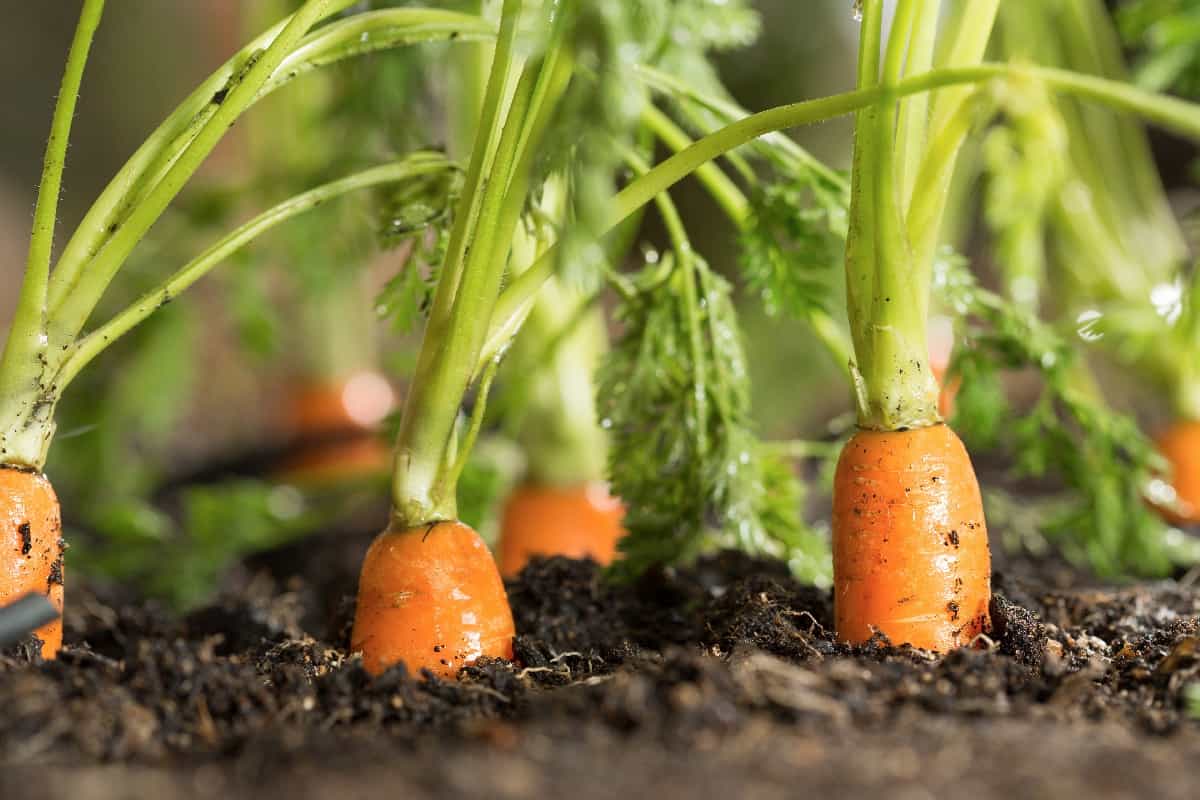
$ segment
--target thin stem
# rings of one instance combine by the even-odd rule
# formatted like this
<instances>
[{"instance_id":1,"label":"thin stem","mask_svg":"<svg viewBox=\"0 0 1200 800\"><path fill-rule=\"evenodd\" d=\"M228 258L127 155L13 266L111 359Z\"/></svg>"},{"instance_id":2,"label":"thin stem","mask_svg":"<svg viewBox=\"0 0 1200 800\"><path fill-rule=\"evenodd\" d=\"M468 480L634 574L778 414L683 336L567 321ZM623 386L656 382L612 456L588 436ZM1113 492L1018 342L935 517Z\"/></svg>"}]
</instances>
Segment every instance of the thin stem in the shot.
<instances>
[{"instance_id":1,"label":"thin stem","mask_svg":"<svg viewBox=\"0 0 1200 800\"><path fill-rule=\"evenodd\" d=\"M918 94L903 100L900 105L897 145L899 156L897 163L897 181L905 213L912 201L921 157L924 151L928 127L929 94ZM910 75L923 73L931 68L936 47L940 0L911 0L915 6L904 73Z\"/></svg>"},{"instance_id":2,"label":"thin stem","mask_svg":"<svg viewBox=\"0 0 1200 800\"><path fill-rule=\"evenodd\" d=\"M605 233L707 162L762 135L843 116L879 102L886 92L876 86L769 109L746 117L696 141L691 147L666 159L618 193L611 207L609 216L598 232ZM1104 104L1123 112L1135 114L1187 138L1200 141L1200 107L1176 98L1156 95L1126 84L1058 69L1002 63L984 63L969 67L941 68L905 79L891 89L892 97L901 97L953 86L968 86L996 79L1013 78L1041 81L1052 90ZM546 278L553 273L556 254L553 246L501 294L480 363L493 356L518 330L528 304Z\"/></svg>"},{"instance_id":3,"label":"thin stem","mask_svg":"<svg viewBox=\"0 0 1200 800\"><path fill-rule=\"evenodd\" d=\"M522 0L505 0L479 128L485 135L476 136L464 191L459 201L446 258L424 334L412 388L404 408L397 437L395 470L392 483L393 517L408 525L455 518L457 512L455 490L446 461L459 409L475 368L504 270L504 263L490 263L466 256L481 227L493 227L509 183L531 90L523 80L506 108L509 84L517 67L514 45Z\"/></svg>"},{"instance_id":4,"label":"thin stem","mask_svg":"<svg viewBox=\"0 0 1200 800\"><path fill-rule=\"evenodd\" d=\"M93 258L59 308L53 309L50 321L53 347L70 341L82 328L118 269L243 111L250 106L273 72L300 39L326 12L331 0L309 0L291 19L269 46L220 101L220 106L163 178L132 211L124 223Z\"/></svg>"},{"instance_id":5,"label":"thin stem","mask_svg":"<svg viewBox=\"0 0 1200 800\"><path fill-rule=\"evenodd\" d=\"M147 175L153 163L163 163L161 154L167 150L181 153L194 138L195 132L188 133L196 119L208 119L208 110L215 95L226 87L254 55L270 44L289 21L284 20L271 28L242 49L198 86L142 144L122 167L94 202L68 241L55 267L49 289L49 306L56 307L90 260L119 225L119 214L128 209L129 198L144 190L148 180ZM356 0L334 0L325 13L327 18L353 4ZM336 22L319 33L324 33L336 27Z\"/></svg>"},{"instance_id":6,"label":"thin stem","mask_svg":"<svg viewBox=\"0 0 1200 800\"><path fill-rule=\"evenodd\" d=\"M0 363L0 394L6 407L15 401L32 414L37 400L29 394L41 392L42 361L46 351L46 302L59 196L74 113L90 48L103 13L104 0L85 0L69 51L60 90L54 110L37 199L26 268L17 306ZM5 431L0 435L5 463L37 462L26 465L40 467L45 455L39 431L34 431L30 442L41 452L33 453L18 432L7 430L9 419L4 419ZM47 440L53 424L47 420L41 425L27 426L45 428ZM5 418L14 411L23 416L17 409L4 408Z\"/></svg>"},{"instance_id":7,"label":"thin stem","mask_svg":"<svg viewBox=\"0 0 1200 800\"><path fill-rule=\"evenodd\" d=\"M749 203L744 194L733 180L712 161L699 167L696 171L696 177L701 180L713 198L732 221L740 227L744 222L749 213ZM677 125L664 113L648 103L643 113L643 121L665 145L675 152L679 152L692 144L692 138Z\"/></svg>"},{"instance_id":8,"label":"thin stem","mask_svg":"<svg viewBox=\"0 0 1200 800\"><path fill-rule=\"evenodd\" d=\"M117 339L169 302L243 247L278 225L339 196L361 189L385 184L401 182L452 168L452 164L438 153L414 153L398 163L372 168L326 184L290 198L247 222L212 245L157 287L145 293L136 301L73 346L68 352L55 377L55 387L60 393L82 369Z\"/></svg>"},{"instance_id":9,"label":"thin stem","mask_svg":"<svg viewBox=\"0 0 1200 800\"><path fill-rule=\"evenodd\" d=\"M750 204L744 193L725 173L710 162L696 170L695 175L718 203L732 223L740 230L745 229L750 213ZM806 314L806 319L818 338L831 354L838 366L849 379L852 359L851 346L841 328L826 312L811 307ZM693 140L662 113L646 120L670 149L677 153L685 150L693 144Z\"/></svg>"},{"instance_id":10,"label":"thin stem","mask_svg":"<svg viewBox=\"0 0 1200 800\"><path fill-rule=\"evenodd\" d=\"M495 358L483 373L466 435L453 464L447 471L446 480L450 486L456 486L459 479L469 459L482 426L485 415L489 393L501 359Z\"/></svg>"}]
</instances>

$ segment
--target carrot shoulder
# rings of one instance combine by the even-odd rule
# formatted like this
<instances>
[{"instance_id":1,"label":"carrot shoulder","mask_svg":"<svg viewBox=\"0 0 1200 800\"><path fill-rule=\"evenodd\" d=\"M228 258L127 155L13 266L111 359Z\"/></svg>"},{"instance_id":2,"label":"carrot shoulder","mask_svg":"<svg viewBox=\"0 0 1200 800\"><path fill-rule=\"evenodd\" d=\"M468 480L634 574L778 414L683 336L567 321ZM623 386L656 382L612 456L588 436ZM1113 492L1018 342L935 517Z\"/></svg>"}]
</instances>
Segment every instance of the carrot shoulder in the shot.
<instances>
[{"instance_id":1,"label":"carrot shoulder","mask_svg":"<svg viewBox=\"0 0 1200 800\"><path fill-rule=\"evenodd\" d=\"M836 629L843 640L862 643L878 629L897 645L905 643L941 652L965 645L989 629L990 555L979 487L969 458L958 436L944 424L901 431L859 431L847 444L837 465L833 510Z\"/></svg>"},{"instance_id":2,"label":"carrot shoulder","mask_svg":"<svg viewBox=\"0 0 1200 800\"><path fill-rule=\"evenodd\" d=\"M440 677L453 677L464 666L483 656L511 658L514 626L504 587L489 549L475 531L461 522L439 522L406 529L389 529L376 538L365 557L360 577L358 601L351 640L352 650L362 651L364 667L375 675L402 661L413 674L425 668Z\"/></svg>"},{"instance_id":3,"label":"carrot shoulder","mask_svg":"<svg viewBox=\"0 0 1200 800\"><path fill-rule=\"evenodd\" d=\"M40 472L0 465L0 589L0 605L5 605L30 592L45 594L60 613L63 607L63 556L64 546L61 536L61 520L59 503L50 483ZM35 634L41 641L42 658L55 658L62 644L62 622L57 620L37 630Z\"/></svg>"}]
</instances>

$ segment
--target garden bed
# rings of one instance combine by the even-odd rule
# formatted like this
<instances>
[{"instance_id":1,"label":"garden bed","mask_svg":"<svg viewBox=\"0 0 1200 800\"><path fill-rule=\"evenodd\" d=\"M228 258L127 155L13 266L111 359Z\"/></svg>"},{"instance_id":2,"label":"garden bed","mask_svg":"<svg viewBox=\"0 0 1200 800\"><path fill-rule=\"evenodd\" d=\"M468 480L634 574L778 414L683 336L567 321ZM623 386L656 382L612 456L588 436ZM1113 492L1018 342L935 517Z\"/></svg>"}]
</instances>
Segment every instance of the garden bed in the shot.
<instances>
[{"instance_id":1,"label":"garden bed","mask_svg":"<svg viewBox=\"0 0 1200 800\"><path fill-rule=\"evenodd\" d=\"M689 569L652 573L631 586L607 587L593 564L559 559L534 564L508 587L518 625L517 663L489 662L468 670L459 683L414 680L398 668L373 681L345 651L354 572L367 538L332 540L256 557L214 604L178 620L149 604L73 585L67 620L67 648L57 662L32 666L16 655L0 660L0 736L5 764L0 779L2 797L182 797L251 792L259 798L508 796L637 797L710 796L927 796L971 791L973 797L1194 796L1200 752L1200 721L1189 717L1182 688L1200 673L1200 586L1193 580L1081 588L1081 577L1047 562L1003 562L996 577L995 640L938 661L906 648L837 645L830 634L830 594L794 583L782 566L728 552Z\"/></svg>"}]
</instances>

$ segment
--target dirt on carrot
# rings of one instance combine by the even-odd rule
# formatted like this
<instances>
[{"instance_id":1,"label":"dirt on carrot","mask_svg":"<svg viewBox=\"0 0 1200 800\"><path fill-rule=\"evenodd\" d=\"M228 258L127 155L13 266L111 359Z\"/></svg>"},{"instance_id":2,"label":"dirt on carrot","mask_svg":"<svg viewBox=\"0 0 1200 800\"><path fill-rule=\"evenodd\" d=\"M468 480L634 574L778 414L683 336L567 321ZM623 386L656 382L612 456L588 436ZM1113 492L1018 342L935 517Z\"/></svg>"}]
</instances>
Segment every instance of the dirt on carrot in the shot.
<instances>
[{"instance_id":1,"label":"dirt on carrot","mask_svg":"<svg viewBox=\"0 0 1200 800\"><path fill-rule=\"evenodd\" d=\"M989 632L990 555L979 487L972 464L958 436L945 424L903 431L859 431L847 443L838 462L834 488L833 537L836 629L843 641L867 642L879 631L894 641L941 652L971 644L980 635Z\"/></svg>"},{"instance_id":2,"label":"dirt on carrot","mask_svg":"<svg viewBox=\"0 0 1200 800\"><path fill-rule=\"evenodd\" d=\"M0 607L29 592L44 593L60 612L63 608L65 544L63 540L60 507L52 486L42 473L0 465ZM62 644L62 625L60 619L35 631L36 640L28 645L37 650L43 658L54 658Z\"/></svg>"},{"instance_id":3,"label":"dirt on carrot","mask_svg":"<svg viewBox=\"0 0 1200 800\"><path fill-rule=\"evenodd\" d=\"M616 556L618 540L626 533L622 525L624 505L609 493L607 485L600 481L582 485L563 487L528 484L519 487L509 496L503 511L497 555L502 575L509 578L519 572L532 557L559 555L574 558L590 558L602 565L610 564Z\"/></svg>"},{"instance_id":4,"label":"dirt on carrot","mask_svg":"<svg viewBox=\"0 0 1200 800\"><path fill-rule=\"evenodd\" d=\"M512 657L513 619L499 573L486 544L472 528L460 522L436 522L409 529L388 529L373 542L363 561L350 649L362 653L365 668L375 675L400 662L415 674L425 670L442 677L452 677L482 657Z\"/></svg>"}]
</instances>

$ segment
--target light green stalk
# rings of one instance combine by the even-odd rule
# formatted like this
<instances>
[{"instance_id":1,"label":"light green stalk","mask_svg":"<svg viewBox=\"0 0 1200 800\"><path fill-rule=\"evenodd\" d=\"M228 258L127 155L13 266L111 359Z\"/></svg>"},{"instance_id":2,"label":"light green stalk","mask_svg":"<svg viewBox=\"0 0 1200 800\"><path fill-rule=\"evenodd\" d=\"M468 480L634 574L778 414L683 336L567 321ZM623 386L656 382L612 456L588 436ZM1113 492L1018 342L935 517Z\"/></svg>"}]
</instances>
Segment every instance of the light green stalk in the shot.
<instances>
[{"instance_id":1,"label":"light green stalk","mask_svg":"<svg viewBox=\"0 0 1200 800\"><path fill-rule=\"evenodd\" d=\"M178 274L167 282L164 296L151 305L126 309L101 334L75 340L98 300L132 248L158 217L234 119L256 100L307 71L360 54L414 42L440 38L481 39L491 38L495 28L478 18L430 9L398 9L364 14L330 24L306 37L307 28L347 8L354 0L311 0L296 14L271 29L211 76L148 138L100 196L70 239L53 270L48 270L55 213L71 119L87 51L104 3L86 0L71 51L52 126L25 282L0 366L0 446L4 463L41 468L54 431L53 410L69 379L106 345L194 279ZM216 263L210 251L181 272L197 277ZM301 208L305 200L297 206L282 204L273 211ZM249 239L238 238L238 247Z\"/></svg>"},{"instance_id":2,"label":"light green stalk","mask_svg":"<svg viewBox=\"0 0 1200 800\"><path fill-rule=\"evenodd\" d=\"M851 114L881 101L886 94L879 86L782 106L750 115L696 141L691 147L665 160L618 192L607 218L597 231L602 234L612 229L701 166L763 135ZM1188 138L1200 141L1200 107L1176 98L1157 95L1117 82L1057 69L1015 64L984 63L969 67L944 67L906 78L892 88L891 96L899 98L949 87L976 85L1007 78L1040 82L1050 90L1103 104L1122 112L1137 115ZM485 348L481 352L477 370L501 352L519 328L540 288L553 272L557 254L553 246L503 291L495 308Z\"/></svg>"},{"instance_id":3,"label":"light green stalk","mask_svg":"<svg viewBox=\"0 0 1200 800\"><path fill-rule=\"evenodd\" d=\"M48 140L35 211L34 222L25 274L0 366L0 458L2 462L41 469L54 428L52 395L55 387L45 384L43 368L48 352L46 308L52 249L57 217L57 208L72 122L88 54L103 12L104 0L85 0L70 48Z\"/></svg>"}]
</instances>

